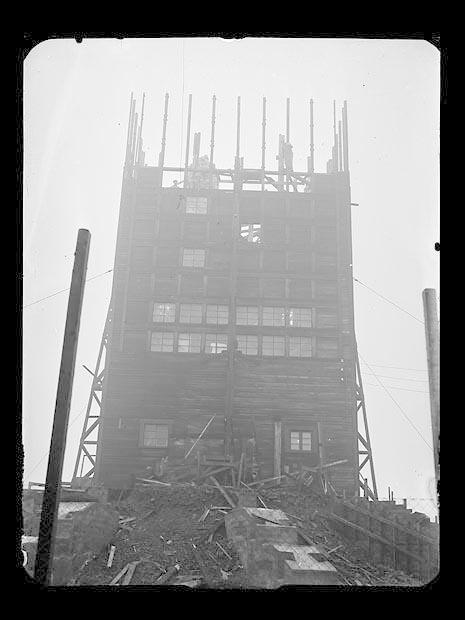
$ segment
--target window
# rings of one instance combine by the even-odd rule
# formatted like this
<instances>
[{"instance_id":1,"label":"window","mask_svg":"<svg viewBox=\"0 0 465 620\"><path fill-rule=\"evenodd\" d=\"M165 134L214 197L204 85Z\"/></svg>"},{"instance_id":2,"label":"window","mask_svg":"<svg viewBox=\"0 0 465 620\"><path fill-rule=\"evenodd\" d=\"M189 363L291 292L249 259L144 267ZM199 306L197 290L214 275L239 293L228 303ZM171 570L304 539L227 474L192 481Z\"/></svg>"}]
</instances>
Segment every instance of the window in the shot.
<instances>
[{"instance_id":1,"label":"window","mask_svg":"<svg viewBox=\"0 0 465 620\"><path fill-rule=\"evenodd\" d=\"M290 308L289 315L289 326L293 327L308 328L312 327L312 310L309 308Z\"/></svg>"},{"instance_id":2,"label":"window","mask_svg":"<svg viewBox=\"0 0 465 620\"><path fill-rule=\"evenodd\" d=\"M191 334L185 333L183 334L179 334L178 347L178 352L183 353L200 353L201 349L201 334Z\"/></svg>"},{"instance_id":3,"label":"window","mask_svg":"<svg viewBox=\"0 0 465 620\"><path fill-rule=\"evenodd\" d=\"M241 229L240 234L242 238L249 242L257 243L261 243L261 224L256 223L254 224L245 224L241 225Z\"/></svg>"},{"instance_id":4,"label":"window","mask_svg":"<svg viewBox=\"0 0 465 620\"><path fill-rule=\"evenodd\" d=\"M227 350L227 346L228 338L226 334L206 334L205 347L205 353L210 354L218 354L223 352Z\"/></svg>"},{"instance_id":5,"label":"window","mask_svg":"<svg viewBox=\"0 0 465 620\"><path fill-rule=\"evenodd\" d=\"M311 432L305 431L290 431L290 449L293 451L311 451Z\"/></svg>"},{"instance_id":6,"label":"window","mask_svg":"<svg viewBox=\"0 0 465 620\"><path fill-rule=\"evenodd\" d=\"M192 267L204 267L205 263L205 249L183 249L183 266Z\"/></svg>"},{"instance_id":7,"label":"window","mask_svg":"<svg viewBox=\"0 0 465 620\"><path fill-rule=\"evenodd\" d=\"M312 284L311 280L297 279L293 279L289 281L289 297L296 299L312 299Z\"/></svg>"},{"instance_id":8,"label":"window","mask_svg":"<svg viewBox=\"0 0 465 620\"><path fill-rule=\"evenodd\" d=\"M284 356L285 352L285 341L284 337L278 336L263 336L262 345L262 356Z\"/></svg>"},{"instance_id":9,"label":"window","mask_svg":"<svg viewBox=\"0 0 465 620\"><path fill-rule=\"evenodd\" d=\"M178 277L176 273L168 270L158 270L155 275L154 291L156 296L159 298L162 298L166 296L176 295L178 287Z\"/></svg>"},{"instance_id":10,"label":"window","mask_svg":"<svg viewBox=\"0 0 465 620\"><path fill-rule=\"evenodd\" d=\"M258 355L258 337L251 335L237 335L237 350L245 355Z\"/></svg>"},{"instance_id":11,"label":"window","mask_svg":"<svg viewBox=\"0 0 465 620\"><path fill-rule=\"evenodd\" d=\"M173 352L174 348L174 333L166 332L152 332L151 341L151 351L156 352Z\"/></svg>"},{"instance_id":12,"label":"window","mask_svg":"<svg viewBox=\"0 0 465 620\"><path fill-rule=\"evenodd\" d=\"M163 448L168 447L168 441L169 429L168 425L154 424L147 423L143 423L142 440L142 446L147 447Z\"/></svg>"},{"instance_id":13,"label":"window","mask_svg":"<svg viewBox=\"0 0 465 620\"><path fill-rule=\"evenodd\" d=\"M175 322L175 311L176 307L174 303L163 303L155 302L153 312L153 322L170 323Z\"/></svg>"},{"instance_id":14,"label":"window","mask_svg":"<svg viewBox=\"0 0 465 620\"><path fill-rule=\"evenodd\" d=\"M202 321L202 305L198 304L180 304L180 312L179 323L191 323L200 324Z\"/></svg>"},{"instance_id":15,"label":"window","mask_svg":"<svg viewBox=\"0 0 465 620\"><path fill-rule=\"evenodd\" d=\"M258 326L258 307L254 306L238 306L236 309L236 325L249 325Z\"/></svg>"},{"instance_id":16,"label":"window","mask_svg":"<svg viewBox=\"0 0 465 620\"><path fill-rule=\"evenodd\" d=\"M229 312L229 307L225 305L212 305L208 304L206 310L206 320L207 324L211 324L218 325L228 324Z\"/></svg>"},{"instance_id":17,"label":"window","mask_svg":"<svg viewBox=\"0 0 465 620\"><path fill-rule=\"evenodd\" d=\"M263 326L269 326L278 327L285 326L285 312L284 307L263 307L262 314L262 322Z\"/></svg>"},{"instance_id":18,"label":"window","mask_svg":"<svg viewBox=\"0 0 465 620\"><path fill-rule=\"evenodd\" d=\"M307 337L289 337L289 357L311 357L312 353L311 338Z\"/></svg>"},{"instance_id":19,"label":"window","mask_svg":"<svg viewBox=\"0 0 465 620\"><path fill-rule=\"evenodd\" d=\"M196 196L187 196L186 199L186 213L197 214L207 214L207 198L200 196L194 197Z\"/></svg>"}]
</instances>

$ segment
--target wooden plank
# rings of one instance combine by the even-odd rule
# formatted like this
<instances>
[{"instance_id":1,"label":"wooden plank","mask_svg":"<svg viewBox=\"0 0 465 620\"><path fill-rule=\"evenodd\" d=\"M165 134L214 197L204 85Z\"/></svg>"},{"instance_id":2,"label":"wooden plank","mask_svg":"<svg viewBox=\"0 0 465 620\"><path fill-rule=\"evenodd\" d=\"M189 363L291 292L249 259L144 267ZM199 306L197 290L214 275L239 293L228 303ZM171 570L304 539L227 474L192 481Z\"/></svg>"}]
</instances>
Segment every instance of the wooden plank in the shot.
<instances>
[{"instance_id":1,"label":"wooden plank","mask_svg":"<svg viewBox=\"0 0 465 620\"><path fill-rule=\"evenodd\" d=\"M282 450L282 425L281 421L275 421L274 426L274 476L280 476L281 474L282 460L281 462Z\"/></svg>"},{"instance_id":2,"label":"wooden plank","mask_svg":"<svg viewBox=\"0 0 465 620\"><path fill-rule=\"evenodd\" d=\"M413 558L420 562L424 561L424 559L417 555L404 549L392 541L390 541L374 533L359 525L353 523L333 513L328 515L329 519L335 520L356 530L361 532L366 535L392 548L397 551Z\"/></svg>"},{"instance_id":3,"label":"wooden plank","mask_svg":"<svg viewBox=\"0 0 465 620\"><path fill-rule=\"evenodd\" d=\"M121 578L128 570L131 564L132 563L127 563L123 568L112 580L109 584L110 585L116 585Z\"/></svg>"},{"instance_id":4,"label":"wooden plank","mask_svg":"<svg viewBox=\"0 0 465 620\"><path fill-rule=\"evenodd\" d=\"M236 506L234 502L230 497L225 490L218 482L213 476L210 476L210 479L222 494L228 503L232 508L235 508Z\"/></svg>"},{"instance_id":5,"label":"wooden plank","mask_svg":"<svg viewBox=\"0 0 465 620\"><path fill-rule=\"evenodd\" d=\"M110 551L107 563L107 567L110 568L111 568L113 561L116 547L113 545L111 545L110 550Z\"/></svg>"},{"instance_id":6,"label":"wooden plank","mask_svg":"<svg viewBox=\"0 0 465 620\"><path fill-rule=\"evenodd\" d=\"M123 580L122 585L129 585L129 582L130 583L137 566L140 563L137 561L130 563L126 574Z\"/></svg>"}]
</instances>

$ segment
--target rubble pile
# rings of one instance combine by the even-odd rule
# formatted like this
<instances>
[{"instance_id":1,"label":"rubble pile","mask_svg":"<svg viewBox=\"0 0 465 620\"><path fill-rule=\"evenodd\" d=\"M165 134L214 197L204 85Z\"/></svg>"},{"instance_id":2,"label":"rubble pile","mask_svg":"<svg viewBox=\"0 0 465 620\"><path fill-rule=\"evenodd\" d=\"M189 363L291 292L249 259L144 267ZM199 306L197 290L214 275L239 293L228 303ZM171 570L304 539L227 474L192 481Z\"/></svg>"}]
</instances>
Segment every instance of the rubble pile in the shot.
<instances>
[{"instance_id":1,"label":"rubble pile","mask_svg":"<svg viewBox=\"0 0 465 620\"><path fill-rule=\"evenodd\" d=\"M131 563L137 563L130 581L131 585L156 585L164 582L170 585L184 585L192 587L235 588L247 588L249 584L235 548L227 539L224 524L224 515L231 509L218 489L211 485L181 484L147 487L139 485L125 498L114 501L120 516L119 528L111 544L84 567L75 584L82 585L101 585L111 583L124 567ZM317 545L339 572L343 583L355 586L420 586L421 582L401 571L384 566L372 566L364 550L336 533L327 517L330 499L308 488L300 490L291 482L278 485L273 481L258 488L257 505L284 511L299 529L300 534L307 543ZM237 501L237 495L231 487L225 487L231 498ZM111 545L115 546L111 567L108 566Z\"/></svg>"}]
</instances>

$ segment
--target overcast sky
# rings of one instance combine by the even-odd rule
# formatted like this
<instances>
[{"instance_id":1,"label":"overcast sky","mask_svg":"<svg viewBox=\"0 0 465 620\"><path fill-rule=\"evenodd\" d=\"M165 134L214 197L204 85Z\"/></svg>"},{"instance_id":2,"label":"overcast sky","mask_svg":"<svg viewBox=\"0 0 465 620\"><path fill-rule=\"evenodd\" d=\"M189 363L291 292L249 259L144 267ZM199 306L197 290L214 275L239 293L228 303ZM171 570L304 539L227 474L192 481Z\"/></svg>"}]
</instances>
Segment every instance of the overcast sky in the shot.
<instances>
[{"instance_id":1,"label":"overcast sky","mask_svg":"<svg viewBox=\"0 0 465 620\"><path fill-rule=\"evenodd\" d=\"M178 166L184 159L188 94L193 94L192 132L202 131L201 154L209 153L211 97L217 95L215 164L225 168L234 166L236 97L242 96L241 154L246 168L261 166L261 97L267 97L267 168L275 168L279 133L285 133L286 97L291 97L291 142L294 148L294 169L305 170L309 147L309 99L315 99L315 172L325 172L332 139L332 102L348 102L350 167L352 195L352 209L354 276L419 319L402 312L362 285L354 283L356 336L362 363L364 385L379 493L386 498L388 486L417 510L433 515L434 473L421 292L425 287L439 289L439 255L433 248L439 237L439 128L440 60L438 50L425 41L336 39L183 39L83 40L49 40L33 48L24 64L24 306L69 286L78 228L88 228L92 235L87 277L98 275L113 267L130 95L133 91L139 103L146 92L144 139L148 165L154 165L160 148L164 94L171 94L165 165ZM65 292L23 310L23 442L25 453L24 483L45 480L68 296ZM109 300L112 274L105 274L87 283L84 299L63 478L71 479L91 381L82 364L94 368ZM373 372L389 391L384 392Z\"/></svg>"}]
</instances>

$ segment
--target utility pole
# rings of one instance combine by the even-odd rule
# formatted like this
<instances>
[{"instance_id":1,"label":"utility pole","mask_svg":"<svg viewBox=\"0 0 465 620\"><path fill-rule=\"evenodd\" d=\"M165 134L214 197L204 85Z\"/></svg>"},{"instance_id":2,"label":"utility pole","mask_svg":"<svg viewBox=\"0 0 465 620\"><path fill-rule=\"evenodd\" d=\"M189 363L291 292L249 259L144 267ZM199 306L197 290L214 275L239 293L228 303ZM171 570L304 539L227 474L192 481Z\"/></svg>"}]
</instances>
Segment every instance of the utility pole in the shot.
<instances>
[{"instance_id":1,"label":"utility pole","mask_svg":"<svg viewBox=\"0 0 465 620\"><path fill-rule=\"evenodd\" d=\"M439 326L437 310L436 293L435 289L423 289L423 300L425 324L426 344L429 384L430 404L432 428L435 472L437 491L440 477L439 470L439 431L440 421L439 354Z\"/></svg>"},{"instance_id":2,"label":"utility pole","mask_svg":"<svg viewBox=\"0 0 465 620\"><path fill-rule=\"evenodd\" d=\"M47 472L43 498L34 575L37 582L41 585L46 586L50 584L55 538L56 523L67 432L79 330L82 305L85 283L90 242L90 231L80 228L78 235L68 304L56 401L50 448Z\"/></svg>"}]
</instances>

